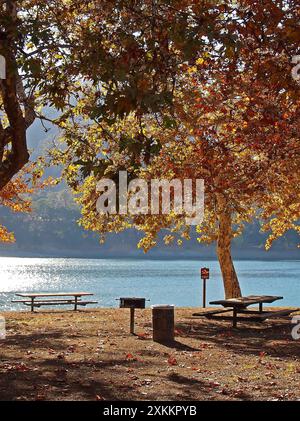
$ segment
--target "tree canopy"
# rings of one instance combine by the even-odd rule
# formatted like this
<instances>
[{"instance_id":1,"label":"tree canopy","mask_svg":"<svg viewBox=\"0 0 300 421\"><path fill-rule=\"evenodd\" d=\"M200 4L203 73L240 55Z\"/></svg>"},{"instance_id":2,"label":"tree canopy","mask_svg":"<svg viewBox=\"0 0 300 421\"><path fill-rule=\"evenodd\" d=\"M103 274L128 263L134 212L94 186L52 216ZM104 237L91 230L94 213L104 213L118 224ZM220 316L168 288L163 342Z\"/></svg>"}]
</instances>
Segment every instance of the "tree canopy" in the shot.
<instances>
[{"instance_id":1,"label":"tree canopy","mask_svg":"<svg viewBox=\"0 0 300 421\"><path fill-rule=\"evenodd\" d=\"M95 90L93 101L89 103L87 111L91 119L114 122L116 118L135 112L140 116L148 112L159 112L163 106L171 109L174 89L181 72L180 65L185 62L192 64L204 54L209 54L211 66L220 68L230 73L231 69L240 66L245 72L256 67L256 76L281 87L292 82L288 76L292 57L297 53L299 44L299 30L297 1L231 1L227 2L198 0L180 1L157 0L135 1L108 0L94 1L74 1L9 0L1 2L0 33L0 53L6 60L7 78L1 82L1 106L4 119L2 123L0 149L0 189L29 161L26 133L28 128L41 113L40 108L49 105L60 111L57 124L73 116L73 107L77 100L86 94L85 89L92 86Z\"/></svg>"},{"instance_id":2,"label":"tree canopy","mask_svg":"<svg viewBox=\"0 0 300 421\"><path fill-rule=\"evenodd\" d=\"M83 217L81 222L85 228L101 233L123 230L133 225L147 234L139 245L146 250L155 245L158 232L163 228L169 228L173 232L179 231L184 238L189 238L189 229L182 218L178 218L172 213L167 216L125 216L115 215L99 217L96 207L97 194L96 183L103 175L117 181L118 171L126 169L131 177L158 178L201 178L205 180L206 191L205 202L206 212L204 224L198 228L199 240L206 242L216 241L227 297L241 295L230 252L231 239L240 233L244 223L255 217L260 217L264 223L264 230L272 230L267 245L290 228L300 231L297 223L299 216L299 87L291 74L291 57L298 49L296 33L292 30L293 4L275 7L274 2L257 4L257 9L249 10L245 4L234 5L222 14L222 33L229 35L228 27L233 41L229 45L226 37L215 44L211 43L196 55L192 62L186 61L179 64L172 94L172 105L162 104L159 109L146 110L142 113L137 109L122 113L118 119L102 119L89 112L97 108L98 90L93 86L88 86L83 97L73 109L79 120L66 122L64 142L67 146L61 154L58 150L53 151L53 157L66 167L65 174L69 183L79 195L79 202L82 206ZM171 242L173 235L166 235L166 242Z\"/></svg>"},{"instance_id":3,"label":"tree canopy","mask_svg":"<svg viewBox=\"0 0 300 421\"><path fill-rule=\"evenodd\" d=\"M118 171L126 169L131 177L204 178L206 187L206 221L198 229L200 241L216 241L227 296L241 295L230 252L231 239L251 217L258 216L265 222L264 228L271 231L268 244L291 228L298 230L299 206L299 85L292 72L294 58L299 52L299 6L296 0L239 1L169 0L126 1L116 0L90 1L72 1L8 0L1 3L0 31L0 53L6 60L7 78L0 82L1 112L0 141L0 189L4 189L29 161L27 130L35 119L50 120L43 113L44 106L54 108L56 116L52 121L63 131L62 148L57 145L51 152L53 162L63 166L63 173L82 206L84 227L99 232L118 231L133 225L147 233L141 245L145 250L154 245L158 230L167 227L188 239L189 231L182 218L174 216L100 217L96 211L96 183L103 175L116 179Z\"/></svg>"}]
</instances>

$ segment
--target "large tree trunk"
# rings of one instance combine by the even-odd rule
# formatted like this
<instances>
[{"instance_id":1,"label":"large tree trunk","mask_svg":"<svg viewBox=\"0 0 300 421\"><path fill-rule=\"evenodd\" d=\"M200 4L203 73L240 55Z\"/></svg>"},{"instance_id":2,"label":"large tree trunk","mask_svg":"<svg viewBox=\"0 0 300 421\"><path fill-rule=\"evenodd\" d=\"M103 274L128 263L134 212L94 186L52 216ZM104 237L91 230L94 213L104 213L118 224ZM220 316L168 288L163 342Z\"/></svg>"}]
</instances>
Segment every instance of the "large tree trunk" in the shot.
<instances>
[{"instance_id":1,"label":"large tree trunk","mask_svg":"<svg viewBox=\"0 0 300 421\"><path fill-rule=\"evenodd\" d=\"M231 254L232 224L231 212L228 207L225 197L222 195L218 195L218 222L219 226L217 244L217 254L223 278L225 294L226 299L239 297L242 295L239 283L234 266Z\"/></svg>"},{"instance_id":2,"label":"large tree trunk","mask_svg":"<svg viewBox=\"0 0 300 421\"><path fill-rule=\"evenodd\" d=\"M33 107L33 98L27 98L24 89L21 78L18 72L18 67L16 55L17 53L18 33L17 2L13 0L6 0L2 6L1 12L4 10L7 17L8 24L0 40L0 54L5 58L6 72L6 78L0 81L0 94L6 116L9 123L7 127L3 126L2 121L0 121L0 190L4 188L9 181L29 162L29 155L27 147L26 131L35 120L35 115ZM10 149L5 155L5 148Z\"/></svg>"}]
</instances>

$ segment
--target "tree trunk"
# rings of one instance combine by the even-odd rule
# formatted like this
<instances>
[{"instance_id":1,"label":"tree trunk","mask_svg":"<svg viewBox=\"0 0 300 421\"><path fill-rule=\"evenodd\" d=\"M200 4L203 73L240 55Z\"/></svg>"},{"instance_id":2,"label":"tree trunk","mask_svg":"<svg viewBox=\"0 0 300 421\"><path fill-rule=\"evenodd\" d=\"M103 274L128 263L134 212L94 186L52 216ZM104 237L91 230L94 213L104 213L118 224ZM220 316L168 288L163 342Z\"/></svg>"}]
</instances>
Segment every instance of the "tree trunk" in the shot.
<instances>
[{"instance_id":1,"label":"tree trunk","mask_svg":"<svg viewBox=\"0 0 300 421\"><path fill-rule=\"evenodd\" d=\"M222 195L218 195L218 220L219 226L217 244L217 254L222 274L226 299L239 297L242 295L239 283L234 266L231 254L232 226L231 227L232 222L231 213L228 207L225 197Z\"/></svg>"},{"instance_id":2,"label":"tree trunk","mask_svg":"<svg viewBox=\"0 0 300 421\"><path fill-rule=\"evenodd\" d=\"M8 23L3 36L0 40L0 53L4 58L6 69L6 78L0 81L0 94L4 110L9 124L5 129L0 120L0 190L4 188L9 181L29 162L29 155L27 147L26 130L32 124L35 119L35 114L32 108L32 100L26 97L22 81L18 72L17 54L18 32L18 22L16 6L17 2L13 0L7 0L5 3L5 11ZM10 151L4 154L5 148Z\"/></svg>"}]
</instances>

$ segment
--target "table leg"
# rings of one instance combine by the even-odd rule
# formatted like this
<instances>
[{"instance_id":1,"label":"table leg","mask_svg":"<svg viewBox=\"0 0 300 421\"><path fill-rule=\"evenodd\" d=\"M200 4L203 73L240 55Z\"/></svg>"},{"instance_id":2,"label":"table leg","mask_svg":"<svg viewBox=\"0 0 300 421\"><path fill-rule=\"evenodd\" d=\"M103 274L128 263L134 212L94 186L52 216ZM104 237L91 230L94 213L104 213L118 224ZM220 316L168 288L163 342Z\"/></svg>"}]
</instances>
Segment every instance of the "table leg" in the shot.
<instances>
[{"instance_id":1,"label":"table leg","mask_svg":"<svg viewBox=\"0 0 300 421\"><path fill-rule=\"evenodd\" d=\"M259 312L262 313L263 311L263 303L259 303Z\"/></svg>"},{"instance_id":2,"label":"table leg","mask_svg":"<svg viewBox=\"0 0 300 421\"><path fill-rule=\"evenodd\" d=\"M233 312L233 328L236 328L237 326L237 311L234 307Z\"/></svg>"}]
</instances>

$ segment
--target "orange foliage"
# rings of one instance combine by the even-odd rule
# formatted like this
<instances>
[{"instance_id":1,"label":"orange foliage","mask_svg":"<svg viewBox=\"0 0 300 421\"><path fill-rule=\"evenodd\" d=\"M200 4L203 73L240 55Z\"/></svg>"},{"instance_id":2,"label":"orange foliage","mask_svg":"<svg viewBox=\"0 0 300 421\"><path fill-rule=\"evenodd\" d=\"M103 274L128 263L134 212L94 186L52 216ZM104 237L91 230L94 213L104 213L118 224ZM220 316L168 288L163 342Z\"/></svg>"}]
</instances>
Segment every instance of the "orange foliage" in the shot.
<instances>
[{"instance_id":1,"label":"orange foliage","mask_svg":"<svg viewBox=\"0 0 300 421\"><path fill-rule=\"evenodd\" d=\"M8 208L14 212L31 212L31 200L32 194L41 189L54 183L51 178L43 181L40 179L43 173L37 163L32 163L26 167L3 188L0 192L0 205ZM14 242L15 240L14 234L8 231L4 226L0 224L0 242L9 243Z\"/></svg>"}]
</instances>

